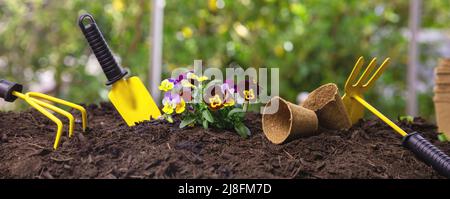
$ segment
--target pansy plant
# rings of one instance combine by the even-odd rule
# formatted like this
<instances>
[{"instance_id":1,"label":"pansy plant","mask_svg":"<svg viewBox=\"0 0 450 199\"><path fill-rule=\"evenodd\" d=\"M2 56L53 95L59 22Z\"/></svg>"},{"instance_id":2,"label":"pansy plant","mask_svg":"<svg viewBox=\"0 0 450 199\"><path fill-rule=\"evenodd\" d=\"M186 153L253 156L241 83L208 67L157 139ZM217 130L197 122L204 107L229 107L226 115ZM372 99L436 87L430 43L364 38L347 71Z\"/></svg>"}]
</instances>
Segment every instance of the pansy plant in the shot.
<instances>
[{"instance_id":1,"label":"pansy plant","mask_svg":"<svg viewBox=\"0 0 450 199\"><path fill-rule=\"evenodd\" d=\"M180 128L184 128L188 126L202 125L205 129L212 127L222 129L233 129L241 136L245 138L250 135L250 130L245 126L244 121L245 113L247 110L248 102L256 98L259 90L250 89L248 81L242 82L244 85L240 91L234 82L230 81L223 82L215 80L211 81L205 76L198 76L192 72L182 74L177 78L171 78L163 80L158 88L165 93L162 102L163 118L172 123L174 115L179 115L181 119ZM240 105L235 98L240 96L245 100Z\"/></svg>"}]
</instances>

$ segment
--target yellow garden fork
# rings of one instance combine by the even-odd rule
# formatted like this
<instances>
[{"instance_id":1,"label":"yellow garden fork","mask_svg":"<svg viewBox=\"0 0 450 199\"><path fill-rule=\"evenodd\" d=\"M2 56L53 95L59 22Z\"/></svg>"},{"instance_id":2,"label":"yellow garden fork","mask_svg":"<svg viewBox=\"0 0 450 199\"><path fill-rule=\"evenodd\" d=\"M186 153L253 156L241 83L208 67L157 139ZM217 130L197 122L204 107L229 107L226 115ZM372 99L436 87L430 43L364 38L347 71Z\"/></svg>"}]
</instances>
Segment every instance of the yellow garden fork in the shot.
<instances>
[{"instance_id":1,"label":"yellow garden fork","mask_svg":"<svg viewBox=\"0 0 450 199\"><path fill-rule=\"evenodd\" d=\"M363 99L363 93L367 91L382 74L389 63L390 59L388 58L381 64L375 72L374 71L376 67L376 58L373 58L359 78L358 77L364 62L363 57L360 57L356 63L352 71L345 84L345 93L342 99L353 124L363 117L365 108L366 108L395 130L399 134L403 137L403 145L426 163L431 166L442 175L450 179L450 157L441 151L418 133L414 132L409 134L407 133L397 125Z\"/></svg>"},{"instance_id":2,"label":"yellow garden fork","mask_svg":"<svg viewBox=\"0 0 450 199\"><path fill-rule=\"evenodd\" d=\"M82 128L84 133L86 128L87 122L87 114L85 109L81 106L64 100L40 93L34 92L22 93L23 86L17 83L4 80L0 80L0 98L2 98L8 102L12 102L19 98L25 101L34 108L40 112L54 122L57 126L57 130L55 139L53 147L56 150L58 147L60 139L62 134L63 124L60 119L59 119L47 110L46 109L53 111L62 115L68 118L69 122L69 137L72 137L73 135L75 120L72 114L66 111L48 103L40 100L41 99L64 105L75 109L81 111L82 121Z\"/></svg>"},{"instance_id":3,"label":"yellow garden fork","mask_svg":"<svg viewBox=\"0 0 450 199\"><path fill-rule=\"evenodd\" d=\"M356 63L349 77L346 82L345 87L345 93L342 99L353 124L355 123L364 116L365 107L366 108L390 126L398 133L403 136L407 136L407 133L386 117L380 112L368 103L363 99L363 93L367 91L381 75L388 64L389 64L390 60L389 58L385 59L378 69L373 73L376 66L376 58L372 59L366 69L357 81L355 82L359 74L364 63L364 58L360 57Z\"/></svg>"}]
</instances>

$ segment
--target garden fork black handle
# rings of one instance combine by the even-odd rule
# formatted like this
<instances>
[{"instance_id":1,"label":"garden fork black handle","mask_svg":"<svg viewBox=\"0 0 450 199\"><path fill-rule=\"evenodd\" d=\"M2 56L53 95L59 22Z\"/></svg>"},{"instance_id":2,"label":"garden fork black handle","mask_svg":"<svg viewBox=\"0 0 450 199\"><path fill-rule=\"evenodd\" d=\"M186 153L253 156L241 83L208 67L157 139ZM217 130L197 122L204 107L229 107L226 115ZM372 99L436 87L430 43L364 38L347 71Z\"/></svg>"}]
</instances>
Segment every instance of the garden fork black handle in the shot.
<instances>
[{"instance_id":1,"label":"garden fork black handle","mask_svg":"<svg viewBox=\"0 0 450 199\"><path fill-rule=\"evenodd\" d=\"M102 69L108 80L106 85L111 85L124 77L128 72L122 68L115 60L111 51L105 40L94 19L90 14L83 14L78 18L78 23L84 35L102 68Z\"/></svg>"},{"instance_id":2,"label":"garden fork black handle","mask_svg":"<svg viewBox=\"0 0 450 199\"><path fill-rule=\"evenodd\" d=\"M22 92L23 86L20 84L13 82L7 81L9 80L0 79L0 98L2 98L6 101L8 102L12 102L16 100L17 98L18 97L14 95L13 92Z\"/></svg>"},{"instance_id":3,"label":"garden fork black handle","mask_svg":"<svg viewBox=\"0 0 450 199\"><path fill-rule=\"evenodd\" d=\"M436 147L418 133L414 131L414 133L409 134L403 138L403 146L407 148L411 151L420 159L435 169L439 173L447 178L450 178L450 157Z\"/></svg>"}]
</instances>

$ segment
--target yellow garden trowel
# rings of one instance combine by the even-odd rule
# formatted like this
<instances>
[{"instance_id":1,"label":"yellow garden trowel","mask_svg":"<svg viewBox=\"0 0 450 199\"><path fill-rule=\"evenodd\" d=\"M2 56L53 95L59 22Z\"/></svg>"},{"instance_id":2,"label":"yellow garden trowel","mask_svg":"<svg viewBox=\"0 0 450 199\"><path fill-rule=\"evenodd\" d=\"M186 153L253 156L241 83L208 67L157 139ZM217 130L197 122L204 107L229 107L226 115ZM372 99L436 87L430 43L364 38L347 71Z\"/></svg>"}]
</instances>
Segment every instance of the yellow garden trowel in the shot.
<instances>
[{"instance_id":1,"label":"yellow garden trowel","mask_svg":"<svg viewBox=\"0 0 450 199\"><path fill-rule=\"evenodd\" d=\"M111 51L97 25L93 17L88 14L84 14L79 17L78 23L81 29L90 46L101 66L103 71L107 78L106 86L111 84L112 88L108 96L110 100L127 124L129 126L133 126L138 122L148 120L159 117L161 114L159 109L141 80L137 77L124 78L128 72L121 67L115 60Z\"/></svg>"},{"instance_id":2,"label":"yellow garden trowel","mask_svg":"<svg viewBox=\"0 0 450 199\"><path fill-rule=\"evenodd\" d=\"M353 124L363 117L365 108L367 109L387 124L403 137L403 146L408 149L427 164L431 166L442 175L450 179L450 157L444 153L423 137L417 132L407 133L366 101L364 99L363 93L367 91L381 75L389 63L389 58L387 59L375 70L376 66L376 58L372 59L367 67L359 77L359 75L365 60L360 56L345 84L345 93L342 99L344 104Z\"/></svg>"}]
</instances>

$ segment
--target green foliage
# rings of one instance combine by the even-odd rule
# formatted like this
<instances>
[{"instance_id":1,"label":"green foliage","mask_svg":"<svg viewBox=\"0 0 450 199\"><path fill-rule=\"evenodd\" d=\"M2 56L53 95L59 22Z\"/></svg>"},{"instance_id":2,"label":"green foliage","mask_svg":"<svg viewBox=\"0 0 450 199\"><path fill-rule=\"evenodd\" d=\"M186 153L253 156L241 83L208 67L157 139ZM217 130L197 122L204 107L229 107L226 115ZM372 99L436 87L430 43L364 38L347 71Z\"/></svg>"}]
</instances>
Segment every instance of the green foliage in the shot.
<instances>
[{"instance_id":1,"label":"green foliage","mask_svg":"<svg viewBox=\"0 0 450 199\"><path fill-rule=\"evenodd\" d=\"M124 2L116 0L112 1L103 0L95 1L78 0L68 1L53 1L31 0L21 1L8 0L0 2L0 61L6 64L0 71L0 77L23 83L27 90L34 84L44 84L38 91L47 93L79 103L93 103L107 100L105 93L106 88L104 84L106 79L102 73L92 74L86 71L87 60L91 52L77 24L78 15L87 12L93 14L112 50L121 57L122 64L127 67L135 74L145 77L149 51L147 40L150 11L150 1L130 1ZM45 71L51 71L50 78L54 78L54 86L46 85L39 76Z\"/></svg>"},{"instance_id":2,"label":"green foliage","mask_svg":"<svg viewBox=\"0 0 450 199\"><path fill-rule=\"evenodd\" d=\"M301 0L276 1L272 0L224 0L224 8L219 8L213 0L200 0L184 1L166 0L164 24L163 51L164 77L173 69L191 64L194 59L202 59L207 67L226 67L230 64L238 64L243 67L279 67L282 78L280 84L281 96L291 101L295 101L297 93L304 91L310 91L323 83L336 82L341 89L354 63L359 56L384 58L391 57L392 62L375 86L366 96L367 100L392 119L404 113L405 104L407 49L408 43L402 33L408 25L408 1ZM93 103L107 100L104 74L92 74L85 68L91 52L76 23L79 14L88 12L94 15L111 48L121 59L122 65L129 68L132 74L149 81L147 76L149 61L149 38L151 7L151 1L104 0L92 1L82 0L60 1L25 0L23 1L5 0L0 2L0 77L25 84L27 91L31 85L46 84L39 77L47 71L51 71L50 75L54 78L54 85L46 85L40 91L79 103ZM424 28L447 28L450 23L450 1L428 0L423 2L422 23ZM431 95L431 88L419 94L420 114L427 117L433 114ZM433 67L428 60L438 60L436 53L420 57L425 69Z\"/></svg>"},{"instance_id":3,"label":"green foliage","mask_svg":"<svg viewBox=\"0 0 450 199\"><path fill-rule=\"evenodd\" d=\"M228 114L228 117L240 117L238 118L244 117L245 113L245 111L240 108L236 108L232 109Z\"/></svg>"},{"instance_id":4,"label":"green foliage","mask_svg":"<svg viewBox=\"0 0 450 199\"><path fill-rule=\"evenodd\" d=\"M204 120L210 123L213 123L214 121L213 117L210 112L210 111L206 109L202 111L202 116Z\"/></svg>"},{"instance_id":5,"label":"green foliage","mask_svg":"<svg viewBox=\"0 0 450 199\"><path fill-rule=\"evenodd\" d=\"M240 136L245 138L252 133L250 131L243 123L237 123L235 126L235 130Z\"/></svg>"},{"instance_id":6,"label":"green foliage","mask_svg":"<svg viewBox=\"0 0 450 199\"><path fill-rule=\"evenodd\" d=\"M445 135L446 134L441 133L439 134L438 135L438 140L441 142L448 142L449 141Z\"/></svg>"},{"instance_id":7,"label":"green foliage","mask_svg":"<svg viewBox=\"0 0 450 199\"><path fill-rule=\"evenodd\" d=\"M234 129L241 137L245 138L249 136L251 132L244 124L245 111L242 107L242 104L236 104L237 99L240 95L238 91L234 89L235 82L229 82L225 83L217 80L210 80L205 76L198 76L192 72L180 74L180 78L172 79L174 78L164 79L158 88L164 92L164 97L162 101L163 107L163 117L168 121L172 123L172 115L179 114L181 118L180 129L189 126L202 125L206 130L210 127L229 130ZM249 101L244 100L244 104L248 105Z\"/></svg>"},{"instance_id":8,"label":"green foliage","mask_svg":"<svg viewBox=\"0 0 450 199\"><path fill-rule=\"evenodd\" d=\"M180 123L179 127L182 128L187 127L185 126L191 125L199 119L197 118L193 115L186 115L182 121Z\"/></svg>"},{"instance_id":9,"label":"green foliage","mask_svg":"<svg viewBox=\"0 0 450 199\"><path fill-rule=\"evenodd\" d=\"M251 134L250 130L245 126L244 122L245 112L239 107L225 107L214 111L210 111L206 105L201 103L199 104L190 104L187 106L192 106L192 111L187 111L181 114L182 121L179 126L181 128L192 126L196 124L203 126L203 128L207 129L210 127L221 129L226 129L231 130L230 127L234 128L234 129L241 137L246 138Z\"/></svg>"},{"instance_id":10,"label":"green foliage","mask_svg":"<svg viewBox=\"0 0 450 199\"><path fill-rule=\"evenodd\" d=\"M401 121L405 121L407 123L413 123L414 119L414 117L412 116L406 115L408 116L399 116L398 120Z\"/></svg>"}]
</instances>

